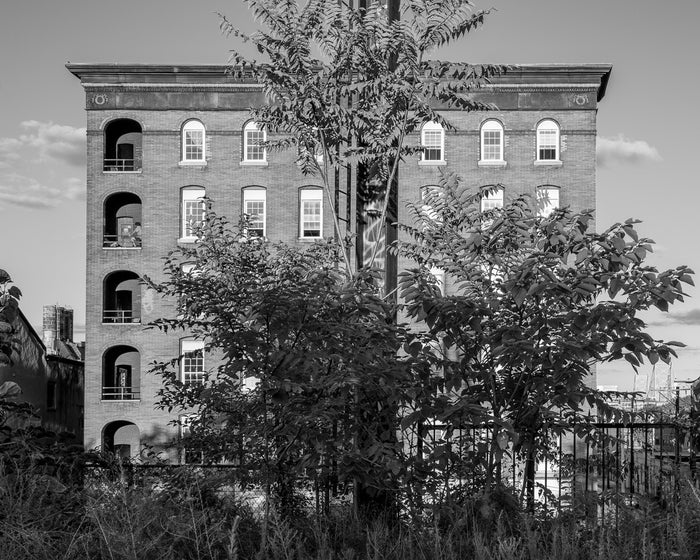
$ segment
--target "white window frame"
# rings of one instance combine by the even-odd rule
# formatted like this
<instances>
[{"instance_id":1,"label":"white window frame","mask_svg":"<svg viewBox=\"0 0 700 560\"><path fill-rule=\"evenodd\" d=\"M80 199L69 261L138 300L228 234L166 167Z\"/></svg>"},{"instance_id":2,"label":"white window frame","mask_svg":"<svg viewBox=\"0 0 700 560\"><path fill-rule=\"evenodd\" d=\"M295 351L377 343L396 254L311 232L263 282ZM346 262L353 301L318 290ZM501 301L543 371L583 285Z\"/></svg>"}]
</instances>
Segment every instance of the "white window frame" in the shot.
<instances>
[{"instance_id":1,"label":"white window frame","mask_svg":"<svg viewBox=\"0 0 700 560\"><path fill-rule=\"evenodd\" d=\"M194 384L203 382L205 375L205 356L204 350L205 346L204 341L193 339L180 339L180 379L183 384ZM201 366L196 369L192 369L198 364L190 362L193 358L187 356L197 352L202 355L194 358L196 360L201 360Z\"/></svg>"},{"instance_id":2,"label":"white window frame","mask_svg":"<svg viewBox=\"0 0 700 560\"><path fill-rule=\"evenodd\" d=\"M264 187L243 187L242 206L242 212L248 216L257 215L259 219L257 221L262 221L262 230L261 235L255 235L264 239L267 237L266 222L267 213L266 190ZM252 214L249 212L248 203L259 203L262 202L262 213Z\"/></svg>"},{"instance_id":3,"label":"white window frame","mask_svg":"<svg viewBox=\"0 0 700 560\"><path fill-rule=\"evenodd\" d=\"M504 204L504 188L493 186L482 187L482 194L480 206L481 213L498 208L502 208Z\"/></svg>"},{"instance_id":4,"label":"white window frame","mask_svg":"<svg viewBox=\"0 0 700 560\"><path fill-rule=\"evenodd\" d=\"M483 122L480 129L480 159L478 163L481 166L505 166L504 153L505 136L504 131L504 127L500 121L494 119L490 119ZM498 132L499 141L498 146L498 153L496 158L489 154L489 158L485 157L487 152L486 136L494 132Z\"/></svg>"},{"instance_id":5,"label":"white window frame","mask_svg":"<svg viewBox=\"0 0 700 560\"><path fill-rule=\"evenodd\" d=\"M436 267L431 267L429 272L435 279L437 283L441 293L444 297L446 293L445 285L446 287L445 280L446 275L444 270L440 268Z\"/></svg>"},{"instance_id":6,"label":"white window frame","mask_svg":"<svg viewBox=\"0 0 700 560\"><path fill-rule=\"evenodd\" d=\"M537 216L545 218L549 216L554 210L560 208L560 188L552 185L542 185L537 188L536 196Z\"/></svg>"},{"instance_id":7,"label":"white window frame","mask_svg":"<svg viewBox=\"0 0 700 560\"><path fill-rule=\"evenodd\" d=\"M421 212L424 220L429 220L438 224L442 223L442 217L432 205L426 200L428 193L432 193L432 196L444 196L444 189L438 185L426 185L421 187L420 192L420 196L422 204L421 207ZM429 224L425 223L426 227Z\"/></svg>"},{"instance_id":8,"label":"white window frame","mask_svg":"<svg viewBox=\"0 0 700 560\"><path fill-rule=\"evenodd\" d=\"M203 198L207 195L203 187L186 187L181 190L181 211L180 236L179 241L184 242L194 242L198 238L193 233L189 218L190 215L187 211L188 205L194 202L198 201L201 207L202 221L205 219L205 211Z\"/></svg>"},{"instance_id":9,"label":"white window frame","mask_svg":"<svg viewBox=\"0 0 700 560\"><path fill-rule=\"evenodd\" d=\"M424 124L421 130L421 146L426 149L439 149L439 158L426 158L426 150L422 151L420 165L445 165L445 132L443 127L437 122L431 121ZM438 138L438 142L434 141L435 133L439 133Z\"/></svg>"},{"instance_id":10,"label":"white window frame","mask_svg":"<svg viewBox=\"0 0 700 560\"><path fill-rule=\"evenodd\" d=\"M190 119L183 124L181 136L181 164L197 164L199 165L206 164L206 131L203 123L196 119ZM201 157L199 158L188 157L189 138L187 133L201 133L201 139L198 143L201 150Z\"/></svg>"},{"instance_id":11,"label":"white window frame","mask_svg":"<svg viewBox=\"0 0 700 560\"><path fill-rule=\"evenodd\" d=\"M241 165L267 165L267 150L263 146L261 157L249 157L248 149L257 147L256 145L252 145L250 136L254 133L262 133L262 142L266 142L267 138L266 130L262 128L254 121L250 121L244 125L243 132L243 149ZM256 140L256 144L260 141Z\"/></svg>"},{"instance_id":12,"label":"white window frame","mask_svg":"<svg viewBox=\"0 0 700 560\"><path fill-rule=\"evenodd\" d=\"M551 119L546 119L537 124L536 135L536 156L535 163L539 165L557 165L561 163L560 158L560 128L557 122ZM541 150L546 149L551 149L552 145L554 149L554 157L542 158ZM553 143L549 142L545 143L545 140L553 135Z\"/></svg>"},{"instance_id":13,"label":"white window frame","mask_svg":"<svg viewBox=\"0 0 700 560\"><path fill-rule=\"evenodd\" d=\"M306 240L314 240L323 239L323 189L315 187L300 188L299 199L299 239ZM319 202L319 217L318 219L320 223L318 229L319 235L305 235L305 216L310 215L305 213L305 207L307 202Z\"/></svg>"}]
</instances>

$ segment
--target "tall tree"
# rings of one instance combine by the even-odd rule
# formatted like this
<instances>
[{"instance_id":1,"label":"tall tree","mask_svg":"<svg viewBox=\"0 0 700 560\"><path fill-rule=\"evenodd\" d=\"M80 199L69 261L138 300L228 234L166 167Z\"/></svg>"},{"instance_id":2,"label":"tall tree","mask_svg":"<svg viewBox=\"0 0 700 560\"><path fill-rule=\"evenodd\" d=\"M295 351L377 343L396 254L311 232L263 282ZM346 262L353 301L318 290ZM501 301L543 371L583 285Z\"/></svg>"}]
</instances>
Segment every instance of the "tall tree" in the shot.
<instances>
[{"instance_id":1,"label":"tall tree","mask_svg":"<svg viewBox=\"0 0 700 560\"><path fill-rule=\"evenodd\" d=\"M679 343L653 339L639 314L652 307L664 311L684 297L683 284L692 284L691 270L684 266L660 272L645 262L654 242L638 236L635 219L616 224L599 234L591 230L592 213L557 209L545 218L538 215L537 203L524 196L501 208L481 213L480 198L488 193L474 195L462 188L454 177L446 177L441 187L428 193L425 200L411 207L417 225L402 227L411 238L398 249L418 265L403 274L399 282L407 316L427 326L418 343L409 349L432 362L433 367L425 402L416 404L415 412L405 421L406 425L431 419L451 427L456 445L460 437L472 438L465 426L485 427L489 440L480 449L467 440L465 448L484 451L477 458L489 484L499 480L503 454L509 448L526 464L528 489L531 497L534 462L546 454L553 439L577 427L580 436L587 436L586 417L592 406L602 413L613 413L605 398L590 381L597 364L623 359L636 370L646 359L653 364L660 360L668 363ZM446 295L430 271L442 270L448 279Z\"/></svg>"},{"instance_id":2,"label":"tall tree","mask_svg":"<svg viewBox=\"0 0 700 560\"><path fill-rule=\"evenodd\" d=\"M266 142L269 149L296 148L298 152L297 162L303 173L321 178L328 201L347 274L354 270L351 248L357 231L352 223L343 228L336 207L336 180L342 171L360 170L359 204L372 203L375 210L363 218L377 222L381 230L387 220L391 199L387 185L393 184L401 158L422 151L420 146L406 140L426 122L434 120L450 130L450 124L432 108L436 102L465 111L486 109L491 107L471 100L467 92L486 84L490 77L505 70L502 66L446 62L427 59L430 52L459 39L482 23L487 12L474 10L467 0L402 0L399 14L395 0L388 11L384 1L361 2L354 8L352 2L333 0L310 0L301 6L296 0L246 0L254 16L266 29L250 34L244 33L222 15L221 28L227 34L252 43L263 57L264 61L250 60L234 49L231 59L231 72L262 84L267 100L265 105L252 108L253 118L270 131L280 133L283 137ZM372 269L383 244L379 238L361 265Z\"/></svg>"}]
</instances>

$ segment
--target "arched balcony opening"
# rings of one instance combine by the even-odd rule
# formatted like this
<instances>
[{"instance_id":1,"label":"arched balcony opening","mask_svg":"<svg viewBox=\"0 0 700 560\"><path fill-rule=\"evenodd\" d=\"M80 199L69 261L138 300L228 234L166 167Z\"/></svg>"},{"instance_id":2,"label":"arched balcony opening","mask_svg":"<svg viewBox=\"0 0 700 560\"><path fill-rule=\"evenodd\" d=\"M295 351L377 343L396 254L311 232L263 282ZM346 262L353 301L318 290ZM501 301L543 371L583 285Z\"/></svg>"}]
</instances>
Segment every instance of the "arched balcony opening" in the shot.
<instances>
[{"instance_id":1,"label":"arched balcony opening","mask_svg":"<svg viewBox=\"0 0 700 560\"><path fill-rule=\"evenodd\" d=\"M102 363L102 400L115 400L119 401L130 400L138 400L140 396L140 353L133 346L119 345L110 348L104 353Z\"/></svg>"},{"instance_id":2,"label":"arched balcony opening","mask_svg":"<svg viewBox=\"0 0 700 560\"><path fill-rule=\"evenodd\" d=\"M124 420L107 423L103 429L102 440L102 447L103 451L113 453L121 459L128 459L137 455L140 451L140 432L138 426L131 422Z\"/></svg>"},{"instance_id":3,"label":"arched balcony opening","mask_svg":"<svg viewBox=\"0 0 700 560\"><path fill-rule=\"evenodd\" d=\"M104 279L103 294L103 323L118 324L141 323L141 280L136 273L129 271L118 271L110 274Z\"/></svg>"},{"instance_id":4,"label":"arched balcony opening","mask_svg":"<svg viewBox=\"0 0 700 560\"><path fill-rule=\"evenodd\" d=\"M141 200L135 193L121 192L109 196L105 201L103 220L103 248L140 248L142 244L142 207Z\"/></svg>"},{"instance_id":5,"label":"arched balcony opening","mask_svg":"<svg viewBox=\"0 0 700 560\"><path fill-rule=\"evenodd\" d=\"M103 172L132 172L141 170L142 152L142 129L139 123L131 119L117 119L108 123L104 130L104 159Z\"/></svg>"}]
</instances>

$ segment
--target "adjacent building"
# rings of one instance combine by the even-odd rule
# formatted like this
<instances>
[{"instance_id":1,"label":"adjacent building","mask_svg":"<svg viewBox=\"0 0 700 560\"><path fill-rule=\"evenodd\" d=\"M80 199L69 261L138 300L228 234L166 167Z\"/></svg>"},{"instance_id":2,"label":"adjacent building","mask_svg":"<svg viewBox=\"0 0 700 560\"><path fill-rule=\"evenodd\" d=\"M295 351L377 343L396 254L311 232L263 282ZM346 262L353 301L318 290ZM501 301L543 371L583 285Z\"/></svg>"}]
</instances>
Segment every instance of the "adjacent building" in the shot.
<instances>
[{"instance_id":1,"label":"adjacent building","mask_svg":"<svg viewBox=\"0 0 700 560\"><path fill-rule=\"evenodd\" d=\"M162 278L162 258L176 245L194 243L192 224L203 217L202 196L213 199L217 212L234 220L243 213L253 216L250 227L266 239L303 245L335 234L320 182L300 173L293 152L269 153L257 144L267 134L250 117L248 108L265 102L260 85L228 75L223 66L181 66L109 64L67 64L68 70L79 78L85 91L87 119L87 290L85 406L85 443L135 457L144 445L165 445L177 435L176 415L155 408L160 379L148 373L150 363L185 354L180 370L184 381L196 380L205 367L198 341L142 328L146 322L175 313L174 302L162 301L138 280L145 274L157 281ZM430 122L411 141L425 145L425 152L400 166L397 199L398 221L409 221L405 202L420 200L422 190L438 184L441 171L456 172L473 191L499 185L483 200L486 207L502 206L504 200L527 192L543 201L542 212L563 204L578 209L595 208L595 148L597 107L605 92L612 67L600 64L519 65L472 94L477 100L494 104L498 110L466 113L437 107L457 129L449 132ZM334 204L343 223L363 222L362 205L357 202L357 179L353 170L336 176ZM372 228L365 226L358 242L361 250L377 240ZM399 260L392 270L407 265Z\"/></svg>"},{"instance_id":2,"label":"adjacent building","mask_svg":"<svg viewBox=\"0 0 700 560\"><path fill-rule=\"evenodd\" d=\"M12 353L12 365L0 366L0 384L8 380L18 384L23 392L16 399L30 404L36 416L31 421L57 433L66 432L74 434L77 440L83 442L83 399L84 367L82 347L72 341L72 310L55 306L46 306L44 310L44 341L38 334L20 310L13 324L19 344L18 350ZM62 314L61 328L58 332L54 330L55 324L48 320L47 316L55 318L58 314ZM47 338L47 331L52 333Z\"/></svg>"}]
</instances>

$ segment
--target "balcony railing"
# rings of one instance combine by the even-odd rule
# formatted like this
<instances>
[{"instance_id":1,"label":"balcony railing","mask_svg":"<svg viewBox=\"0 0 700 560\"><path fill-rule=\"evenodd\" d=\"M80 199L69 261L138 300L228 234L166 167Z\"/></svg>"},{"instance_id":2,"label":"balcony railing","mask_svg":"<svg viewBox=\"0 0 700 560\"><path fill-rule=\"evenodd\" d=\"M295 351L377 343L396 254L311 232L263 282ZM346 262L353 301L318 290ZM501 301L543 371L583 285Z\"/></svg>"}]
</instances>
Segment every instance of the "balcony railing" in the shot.
<instances>
[{"instance_id":1,"label":"balcony railing","mask_svg":"<svg viewBox=\"0 0 700 560\"><path fill-rule=\"evenodd\" d=\"M103 323L123 324L140 323L142 319L132 310L103 310Z\"/></svg>"},{"instance_id":2,"label":"balcony railing","mask_svg":"<svg viewBox=\"0 0 700 560\"><path fill-rule=\"evenodd\" d=\"M134 387L102 387L102 400L110 400L121 401L136 400L140 400L140 392L138 388Z\"/></svg>"},{"instance_id":3,"label":"balcony railing","mask_svg":"<svg viewBox=\"0 0 700 560\"><path fill-rule=\"evenodd\" d=\"M141 160L136 158L105 158L104 160L103 171L108 172L126 172L141 171Z\"/></svg>"},{"instance_id":4,"label":"balcony railing","mask_svg":"<svg viewBox=\"0 0 700 560\"><path fill-rule=\"evenodd\" d=\"M130 237L108 234L103 234L103 248L142 248L142 241L140 236L128 236Z\"/></svg>"}]
</instances>

